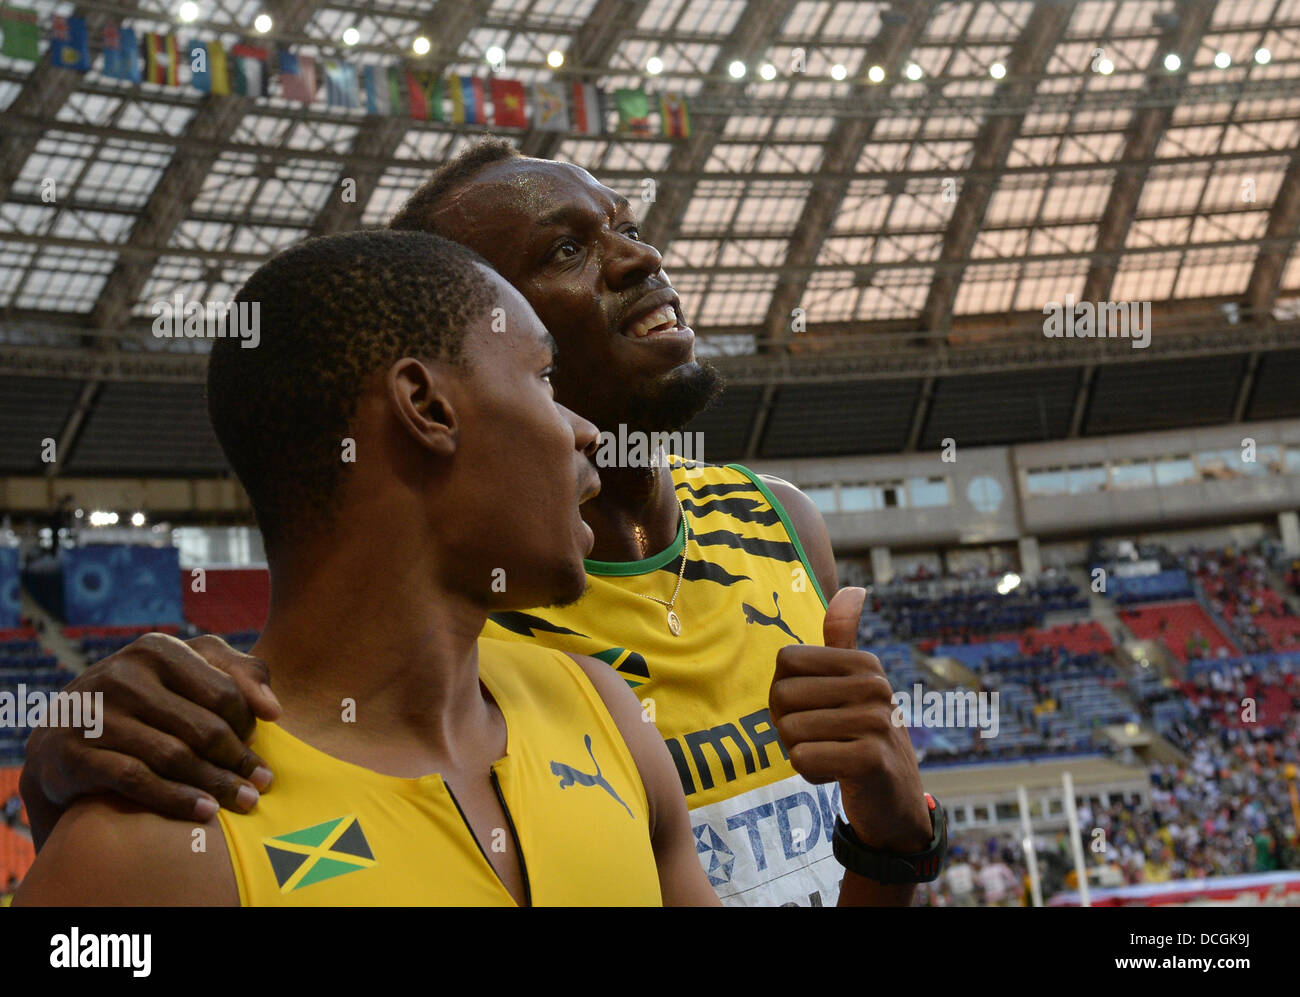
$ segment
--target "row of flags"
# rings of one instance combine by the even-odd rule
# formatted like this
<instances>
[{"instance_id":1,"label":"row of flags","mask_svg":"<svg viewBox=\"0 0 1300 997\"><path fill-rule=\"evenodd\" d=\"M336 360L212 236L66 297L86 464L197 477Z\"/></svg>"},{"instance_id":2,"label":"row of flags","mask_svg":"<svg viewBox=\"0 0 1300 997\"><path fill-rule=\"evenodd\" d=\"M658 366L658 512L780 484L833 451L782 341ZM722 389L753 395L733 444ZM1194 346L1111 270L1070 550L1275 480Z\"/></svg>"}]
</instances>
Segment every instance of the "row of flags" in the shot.
<instances>
[{"instance_id":1,"label":"row of flags","mask_svg":"<svg viewBox=\"0 0 1300 997\"><path fill-rule=\"evenodd\" d=\"M136 32L128 27L111 24L103 32L103 74L121 80L180 87L182 64L188 69L189 85L205 94L267 96L273 74L280 98L312 104L322 97L330 107L365 109L368 114L406 116L418 120L528 128L541 130L594 135L605 133L608 111L616 111L618 133L683 138L692 134L687 98L677 93L648 94L645 90L626 88L607 93L589 82L552 81L528 86L520 80L460 75L445 76L405 65L360 65L336 58L319 58L250 43L239 43L227 49L218 41L192 41L183 50L174 35ZM48 50L51 65L84 73L93 67L85 18L53 16ZM6 6L0 8L0 55L39 62L39 27L35 10ZM658 128L651 123L652 111L658 114Z\"/></svg>"}]
</instances>

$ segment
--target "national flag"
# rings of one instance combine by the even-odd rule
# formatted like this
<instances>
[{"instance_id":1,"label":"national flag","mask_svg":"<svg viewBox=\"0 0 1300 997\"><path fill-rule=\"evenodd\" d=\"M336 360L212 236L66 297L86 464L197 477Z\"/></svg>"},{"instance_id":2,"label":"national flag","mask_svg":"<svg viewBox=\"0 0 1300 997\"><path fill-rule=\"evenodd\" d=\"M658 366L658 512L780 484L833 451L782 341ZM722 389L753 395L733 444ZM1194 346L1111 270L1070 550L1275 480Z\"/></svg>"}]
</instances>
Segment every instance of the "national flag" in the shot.
<instances>
[{"instance_id":1,"label":"national flag","mask_svg":"<svg viewBox=\"0 0 1300 997\"><path fill-rule=\"evenodd\" d=\"M219 41L203 42L195 41L190 44L190 59L191 83L198 91L219 95L228 95L231 91L227 59L224 48Z\"/></svg>"},{"instance_id":2,"label":"national flag","mask_svg":"<svg viewBox=\"0 0 1300 997\"><path fill-rule=\"evenodd\" d=\"M0 54L13 58L31 61L39 61L39 43L40 31L36 12L30 8L0 6Z\"/></svg>"},{"instance_id":3,"label":"national flag","mask_svg":"<svg viewBox=\"0 0 1300 997\"><path fill-rule=\"evenodd\" d=\"M311 103L314 99L317 81L314 58L304 55L300 56L281 48L279 55L280 96L287 100L295 100L305 103Z\"/></svg>"},{"instance_id":4,"label":"national flag","mask_svg":"<svg viewBox=\"0 0 1300 997\"><path fill-rule=\"evenodd\" d=\"M534 86L534 105L535 111L534 128L543 131L568 131L570 127L568 111L563 88L559 83L539 83Z\"/></svg>"},{"instance_id":5,"label":"national flag","mask_svg":"<svg viewBox=\"0 0 1300 997\"><path fill-rule=\"evenodd\" d=\"M350 814L299 830L276 836L263 837L261 841L282 894L287 894L324 880L374 867L377 861L357 818Z\"/></svg>"},{"instance_id":6,"label":"national flag","mask_svg":"<svg viewBox=\"0 0 1300 997\"><path fill-rule=\"evenodd\" d=\"M407 102L412 119L441 121L445 119L443 107L443 84L440 75L433 71L407 69L405 75Z\"/></svg>"},{"instance_id":7,"label":"national flag","mask_svg":"<svg viewBox=\"0 0 1300 997\"><path fill-rule=\"evenodd\" d=\"M138 83L142 82L142 74L138 39L131 28L117 26L110 23L104 30L103 36L104 48L104 74L112 78Z\"/></svg>"},{"instance_id":8,"label":"national flag","mask_svg":"<svg viewBox=\"0 0 1300 997\"><path fill-rule=\"evenodd\" d=\"M144 37L145 61L145 81L172 86L178 86L178 50L175 37L170 35L165 36L154 33L147 33Z\"/></svg>"},{"instance_id":9,"label":"national flag","mask_svg":"<svg viewBox=\"0 0 1300 997\"><path fill-rule=\"evenodd\" d=\"M572 128L580 134L597 135L604 132L604 119L603 94L595 85L576 82L572 84Z\"/></svg>"},{"instance_id":10,"label":"national flag","mask_svg":"<svg viewBox=\"0 0 1300 997\"><path fill-rule=\"evenodd\" d=\"M493 121L496 126L512 128L527 128L525 104L525 91L523 81L493 78L490 83L493 108Z\"/></svg>"},{"instance_id":11,"label":"national flag","mask_svg":"<svg viewBox=\"0 0 1300 997\"><path fill-rule=\"evenodd\" d=\"M228 64L229 74L234 92L239 95L255 97L267 95L267 85L269 52L266 48L244 43L233 45L229 53Z\"/></svg>"},{"instance_id":12,"label":"national flag","mask_svg":"<svg viewBox=\"0 0 1300 997\"><path fill-rule=\"evenodd\" d=\"M451 121L458 123L485 124L485 99L483 81L477 77L463 76L452 76L449 82L452 110Z\"/></svg>"},{"instance_id":13,"label":"national flag","mask_svg":"<svg viewBox=\"0 0 1300 997\"><path fill-rule=\"evenodd\" d=\"M325 60L324 67L326 84L327 102L330 106L350 108L356 108L359 103L358 85L356 67L350 63L337 60Z\"/></svg>"},{"instance_id":14,"label":"national flag","mask_svg":"<svg viewBox=\"0 0 1300 997\"><path fill-rule=\"evenodd\" d=\"M664 136L672 138L688 138L691 133L691 127L688 107L685 97L678 93L664 93L660 98L661 131Z\"/></svg>"},{"instance_id":15,"label":"national flag","mask_svg":"<svg viewBox=\"0 0 1300 997\"><path fill-rule=\"evenodd\" d=\"M382 67L368 65L362 67L361 82L365 95L367 113L373 115L387 115L391 113L391 96L389 92L386 72Z\"/></svg>"},{"instance_id":16,"label":"national flag","mask_svg":"<svg viewBox=\"0 0 1300 997\"><path fill-rule=\"evenodd\" d=\"M627 134L650 134L648 94L643 90L624 88L615 91L615 104L618 115L618 131Z\"/></svg>"},{"instance_id":17,"label":"national flag","mask_svg":"<svg viewBox=\"0 0 1300 997\"><path fill-rule=\"evenodd\" d=\"M51 64L60 68L86 72L90 70L90 58L88 32L84 17L67 17L56 15L52 19L52 34L49 51Z\"/></svg>"}]
</instances>

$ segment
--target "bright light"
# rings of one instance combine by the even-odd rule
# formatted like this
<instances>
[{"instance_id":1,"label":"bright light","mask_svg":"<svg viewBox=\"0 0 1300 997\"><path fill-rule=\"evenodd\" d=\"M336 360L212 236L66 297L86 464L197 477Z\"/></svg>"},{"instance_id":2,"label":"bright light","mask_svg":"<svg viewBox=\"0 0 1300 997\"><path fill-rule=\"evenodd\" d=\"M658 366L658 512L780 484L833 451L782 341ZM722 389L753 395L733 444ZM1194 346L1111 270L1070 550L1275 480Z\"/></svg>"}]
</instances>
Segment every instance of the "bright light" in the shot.
<instances>
[{"instance_id":1,"label":"bright light","mask_svg":"<svg viewBox=\"0 0 1300 997\"><path fill-rule=\"evenodd\" d=\"M84 509L79 508L75 510L75 518L79 519L83 518L85 514Z\"/></svg>"},{"instance_id":2,"label":"bright light","mask_svg":"<svg viewBox=\"0 0 1300 997\"><path fill-rule=\"evenodd\" d=\"M646 71L652 75L657 75L663 71L663 62L658 56L652 56L647 60L646 67Z\"/></svg>"},{"instance_id":3,"label":"bright light","mask_svg":"<svg viewBox=\"0 0 1300 997\"><path fill-rule=\"evenodd\" d=\"M199 15L199 9L196 3L191 0L186 0L180 4L178 11L178 16L181 21L187 23L191 23L197 19Z\"/></svg>"},{"instance_id":4,"label":"bright light","mask_svg":"<svg viewBox=\"0 0 1300 997\"><path fill-rule=\"evenodd\" d=\"M360 37L359 31L354 27L348 27L343 33L342 38L345 45L352 46L358 44Z\"/></svg>"},{"instance_id":5,"label":"bright light","mask_svg":"<svg viewBox=\"0 0 1300 997\"><path fill-rule=\"evenodd\" d=\"M994 62L989 68L990 76L995 79L1000 80L1005 77L1007 71L1005 65L999 62Z\"/></svg>"},{"instance_id":6,"label":"bright light","mask_svg":"<svg viewBox=\"0 0 1300 997\"><path fill-rule=\"evenodd\" d=\"M760 77L766 81L771 81L775 79L777 74L775 66L770 63L764 63L759 70Z\"/></svg>"},{"instance_id":7,"label":"bright light","mask_svg":"<svg viewBox=\"0 0 1300 997\"><path fill-rule=\"evenodd\" d=\"M96 527L114 525L118 522L118 514L115 512L110 512L101 510L91 511L89 518L90 525Z\"/></svg>"},{"instance_id":8,"label":"bright light","mask_svg":"<svg viewBox=\"0 0 1300 997\"><path fill-rule=\"evenodd\" d=\"M1214 61L1214 65L1220 69L1226 69L1231 65L1232 59L1229 53L1221 51L1216 54Z\"/></svg>"},{"instance_id":9,"label":"bright light","mask_svg":"<svg viewBox=\"0 0 1300 997\"><path fill-rule=\"evenodd\" d=\"M273 26L272 18L268 14L262 13L257 16L254 21L254 28L258 33L265 34L271 31Z\"/></svg>"},{"instance_id":10,"label":"bright light","mask_svg":"<svg viewBox=\"0 0 1300 997\"><path fill-rule=\"evenodd\" d=\"M915 63L911 63L906 67L905 74L909 80L918 81L923 77L923 71L919 65Z\"/></svg>"},{"instance_id":11,"label":"bright light","mask_svg":"<svg viewBox=\"0 0 1300 997\"><path fill-rule=\"evenodd\" d=\"M494 66L499 66L504 62L505 56L504 50L499 46L493 46L489 47L486 51L485 56L487 62Z\"/></svg>"},{"instance_id":12,"label":"bright light","mask_svg":"<svg viewBox=\"0 0 1300 997\"><path fill-rule=\"evenodd\" d=\"M1176 72L1181 66L1181 58L1175 53L1169 53L1164 57L1163 64L1167 71L1172 72Z\"/></svg>"},{"instance_id":13,"label":"bright light","mask_svg":"<svg viewBox=\"0 0 1300 997\"><path fill-rule=\"evenodd\" d=\"M420 55L424 55L428 53L431 47L429 39L424 36L417 36L412 43L412 49L415 54Z\"/></svg>"},{"instance_id":14,"label":"bright light","mask_svg":"<svg viewBox=\"0 0 1300 997\"><path fill-rule=\"evenodd\" d=\"M550 67L556 69L560 68L564 63L564 54L557 50L552 50L547 57L547 62Z\"/></svg>"},{"instance_id":15,"label":"bright light","mask_svg":"<svg viewBox=\"0 0 1300 997\"><path fill-rule=\"evenodd\" d=\"M872 65L868 71L868 78L871 83L879 83L883 81L885 77L885 70L880 65Z\"/></svg>"},{"instance_id":16,"label":"bright light","mask_svg":"<svg viewBox=\"0 0 1300 997\"><path fill-rule=\"evenodd\" d=\"M1264 65L1271 61L1271 53L1269 49L1264 47L1262 47L1256 50L1254 57L1257 64Z\"/></svg>"},{"instance_id":17,"label":"bright light","mask_svg":"<svg viewBox=\"0 0 1300 997\"><path fill-rule=\"evenodd\" d=\"M1103 57L1097 65L1097 72L1103 75L1109 75L1113 73L1115 67L1112 61Z\"/></svg>"},{"instance_id":18,"label":"bright light","mask_svg":"<svg viewBox=\"0 0 1300 997\"><path fill-rule=\"evenodd\" d=\"M847 71L845 66L841 64L836 64L831 67L830 73L833 79L837 81L841 81L845 79L847 75Z\"/></svg>"},{"instance_id":19,"label":"bright light","mask_svg":"<svg viewBox=\"0 0 1300 997\"><path fill-rule=\"evenodd\" d=\"M141 527L145 525L145 515L141 512L134 512L131 517L131 524L136 527Z\"/></svg>"},{"instance_id":20,"label":"bright light","mask_svg":"<svg viewBox=\"0 0 1300 997\"><path fill-rule=\"evenodd\" d=\"M996 587L997 592L1002 595L1008 594L1020 585L1021 579L1019 575L1013 572L1008 572L1002 576L999 580Z\"/></svg>"},{"instance_id":21,"label":"bright light","mask_svg":"<svg viewBox=\"0 0 1300 997\"><path fill-rule=\"evenodd\" d=\"M732 78L736 79L740 79L744 77L746 73L746 65L742 62L738 60L729 64L729 73Z\"/></svg>"}]
</instances>

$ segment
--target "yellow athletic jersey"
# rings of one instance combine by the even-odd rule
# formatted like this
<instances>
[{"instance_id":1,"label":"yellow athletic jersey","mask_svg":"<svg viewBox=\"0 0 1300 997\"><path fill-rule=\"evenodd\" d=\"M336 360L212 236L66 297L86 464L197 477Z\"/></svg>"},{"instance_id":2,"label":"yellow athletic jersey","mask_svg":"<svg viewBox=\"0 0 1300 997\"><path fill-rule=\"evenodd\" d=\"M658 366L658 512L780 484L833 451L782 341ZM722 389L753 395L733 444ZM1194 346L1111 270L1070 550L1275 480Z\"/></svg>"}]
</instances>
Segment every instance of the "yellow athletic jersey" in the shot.
<instances>
[{"instance_id":1,"label":"yellow athletic jersey","mask_svg":"<svg viewBox=\"0 0 1300 997\"><path fill-rule=\"evenodd\" d=\"M512 906L515 902L498 877L470 829L449 786L436 773L413 779L389 776L327 756L272 724L259 722L252 747L276 773L276 782L249 815L219 812L243 906ZM491 769L508 820L517 834L528 898L534 906L650 906L662 903L655 857L651 846L646 795L636 764L597 691L572 659L558 651L482 638L479 645L480 679L504 714L508 740L506 753Z\"/></svg>"},{"instance_id":2,"label":"yellow athletic jersey","mask_svg":"<svg viewBox=\"0 0 1300 997\"><path fill-rule=\"evenodd\" d=\"M485 635L531 641L603 659L625 677L666 740L690 808L697 851L711 883L724 903L742 905L835 905L843 870L833 856L830 842L839 802L838 785L813 786L794 772L770 719L768 701L777 650L792 643L821 644L826 601L785 511L758 476L740 466L688 466L670 457L674 483L690 529L685 574L673 609L680 620L680 635L670 633L665 607L641 596L671 600L681 565L684 529L665 551L640 561L617 564L587 560L588 590L580 601L567 607L492 614Z\"/></svg>"}]
</instances>

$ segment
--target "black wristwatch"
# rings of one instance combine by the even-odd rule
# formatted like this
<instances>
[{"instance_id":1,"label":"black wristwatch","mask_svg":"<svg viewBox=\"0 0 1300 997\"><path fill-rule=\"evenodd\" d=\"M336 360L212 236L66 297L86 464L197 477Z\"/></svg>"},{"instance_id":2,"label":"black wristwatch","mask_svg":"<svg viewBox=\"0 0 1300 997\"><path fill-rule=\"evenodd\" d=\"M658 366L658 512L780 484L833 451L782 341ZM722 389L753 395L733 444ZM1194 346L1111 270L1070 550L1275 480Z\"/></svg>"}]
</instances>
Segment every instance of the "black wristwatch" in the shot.
<instances>
[{"instance_id":1,"label":"black wristwatch","mask_svg":"<svg viewBox=\"0 0 1300 997\"><path fill-rule=\"evenodd\" d=\"M934 881L941 872L947 849L946 817L943 808L931 794L925 793L929 809L933 834L930 844L923 852L902 855L870 848L862 843L849 825L837 816L833 836L833 852L835 857L846 869L864 877L883 884L909 884Z\"/></svg>"}]
</instances>

